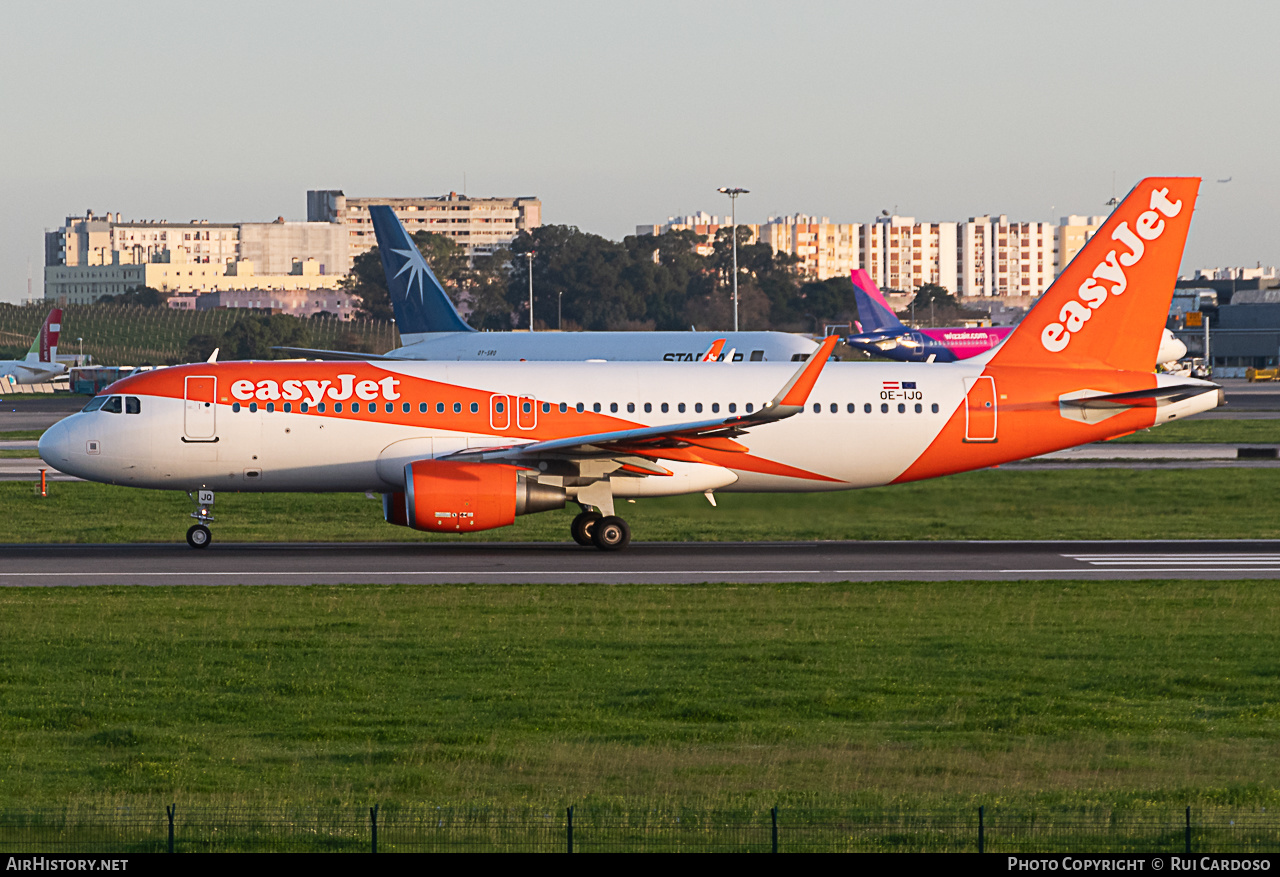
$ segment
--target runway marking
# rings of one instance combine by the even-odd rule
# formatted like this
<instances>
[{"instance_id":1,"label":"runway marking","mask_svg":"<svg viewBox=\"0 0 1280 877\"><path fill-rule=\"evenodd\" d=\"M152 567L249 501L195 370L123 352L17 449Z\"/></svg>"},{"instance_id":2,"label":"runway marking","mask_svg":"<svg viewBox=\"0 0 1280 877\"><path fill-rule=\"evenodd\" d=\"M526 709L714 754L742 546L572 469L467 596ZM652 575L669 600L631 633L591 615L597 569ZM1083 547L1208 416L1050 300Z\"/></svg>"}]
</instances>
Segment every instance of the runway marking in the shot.
<instances>
[{"instance_id":1,"label":"runway marking","mask_svg":"<svg viewBox=\"0 0 1280 877\"><path fill-rule=\"evenodd\" d=\"M1280 572L1280 553L1240 553L1208 554L1164 553L1113 553L1108 554L1074 554L1061 556L1097 567L1103 567L1114 570L1164 572L1201 571Z\"/></svg>"}]
</instances>

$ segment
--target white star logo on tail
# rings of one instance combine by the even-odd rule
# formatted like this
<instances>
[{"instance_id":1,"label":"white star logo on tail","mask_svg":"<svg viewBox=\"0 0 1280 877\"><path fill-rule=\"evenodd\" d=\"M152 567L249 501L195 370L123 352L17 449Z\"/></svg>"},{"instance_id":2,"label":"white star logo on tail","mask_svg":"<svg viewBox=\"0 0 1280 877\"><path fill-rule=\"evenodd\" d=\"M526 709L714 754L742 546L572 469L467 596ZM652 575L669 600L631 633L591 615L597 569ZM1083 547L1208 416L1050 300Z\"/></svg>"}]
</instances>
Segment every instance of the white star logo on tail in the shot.
<instances>
[{"instance_id":1,"label":"white star logo on tail","mask_svg":"<svg viewBox=\"0 0 1280 877\"><path fill-rule=\"evenodd\" d=\"M405 261L395 276L398 277L408 271L410 275L407 281L407 285L411 290L416 280L420 300L425 302L424 293L424 284L423 280L425 265L419 252L415 249L392 249L393 253L404 257Z\"/></svg>"}]
</instances>

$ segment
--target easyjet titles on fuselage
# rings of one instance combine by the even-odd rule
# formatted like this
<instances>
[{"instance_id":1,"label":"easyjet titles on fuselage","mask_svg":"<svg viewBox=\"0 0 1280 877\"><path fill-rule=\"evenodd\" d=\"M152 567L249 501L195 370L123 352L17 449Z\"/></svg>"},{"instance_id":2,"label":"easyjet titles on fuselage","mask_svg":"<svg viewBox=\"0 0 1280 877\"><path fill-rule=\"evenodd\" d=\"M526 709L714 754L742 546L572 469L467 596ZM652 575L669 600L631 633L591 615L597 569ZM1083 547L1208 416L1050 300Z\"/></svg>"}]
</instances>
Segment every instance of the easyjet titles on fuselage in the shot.
<instances>
[{"instance_id":1,"label":"easyjet titles on fuselage","mask_svg":"<svg viewBox=\"0 0 1280 877\"><path fill-rule=\"evenodd\" d=\"M336 386L332 380L286 380L282 382L266 379L255 382L245 379L233 381L231 388L232 397L240 401L274 401L278 400L295 401L306 399L310 404L317 404L326 398L335 401L345 401L353 396L364 401L372 401L380 398L389 401L400 399L400 394L396 389L400 382L397 378L388 376L377 381L371 380L357 380L355 374L338 374Z\"/></svg>"}]
</instances>

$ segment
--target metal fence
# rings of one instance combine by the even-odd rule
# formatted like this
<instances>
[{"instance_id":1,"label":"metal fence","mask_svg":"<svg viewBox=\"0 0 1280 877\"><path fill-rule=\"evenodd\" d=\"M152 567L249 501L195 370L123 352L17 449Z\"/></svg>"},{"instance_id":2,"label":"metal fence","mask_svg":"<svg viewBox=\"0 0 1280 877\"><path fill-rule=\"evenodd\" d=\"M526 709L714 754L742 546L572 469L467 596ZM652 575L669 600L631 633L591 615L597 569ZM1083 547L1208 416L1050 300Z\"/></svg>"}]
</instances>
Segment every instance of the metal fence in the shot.
<instances>
[{"instance_id":1,"label":"metal fence","mask_svg":"<svg viewBox=\"0 0 1280 877\"><path fill-rule=\"evenodd\" d=\"M409 806L292 809L185 807L0 811L0 853L275 852L455 852L478 851L563 852L833 852L1149 853L1280 853L1280 820L1264 809L1092 810L1022 810L984 807L944 811L794 807L714 809L591 803L562 808L443 807Z\"/></svg>"}]
</instances>

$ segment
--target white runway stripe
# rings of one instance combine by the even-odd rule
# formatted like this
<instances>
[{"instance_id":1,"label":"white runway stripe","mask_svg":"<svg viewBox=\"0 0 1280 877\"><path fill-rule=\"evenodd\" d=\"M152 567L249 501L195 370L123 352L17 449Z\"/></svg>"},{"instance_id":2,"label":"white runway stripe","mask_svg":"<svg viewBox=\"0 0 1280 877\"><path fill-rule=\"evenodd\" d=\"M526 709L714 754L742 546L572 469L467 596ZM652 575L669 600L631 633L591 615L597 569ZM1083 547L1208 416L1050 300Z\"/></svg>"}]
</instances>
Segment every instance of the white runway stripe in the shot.
<instances>
[{"instance_id":1,"label":"white runway stripe","mask_svg":"<svg viewBox=\"0 0 1280 877\"><path fill-rule=\"evenodd\" d=\"M1280 568L1280 553L1215 553L1211 554L1179 553L1100 553L1096 554L1065 554L1060 556L1096 567L1131 570L1141 567L1143 571L1217 571L1238 570L1242 572L1273 572Z\"/></svg>"}]
</instances>

